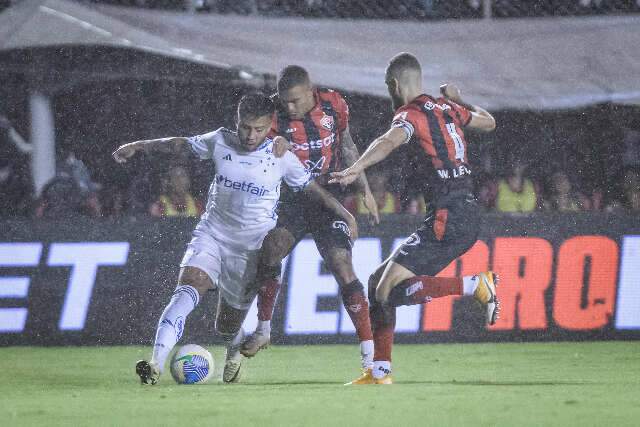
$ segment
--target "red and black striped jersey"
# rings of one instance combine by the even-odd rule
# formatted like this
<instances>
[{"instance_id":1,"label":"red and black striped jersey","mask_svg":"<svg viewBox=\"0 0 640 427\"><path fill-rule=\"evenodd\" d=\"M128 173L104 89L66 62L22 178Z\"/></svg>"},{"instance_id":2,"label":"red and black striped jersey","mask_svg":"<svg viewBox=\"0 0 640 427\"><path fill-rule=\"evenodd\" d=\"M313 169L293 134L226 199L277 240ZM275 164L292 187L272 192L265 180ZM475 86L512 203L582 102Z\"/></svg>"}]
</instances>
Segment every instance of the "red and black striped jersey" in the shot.
<instances>
[{"instance_id":1,"label":"red and black striped jersey","mask_svg":"<svg viewBox=\"0 0 640 427\"><path fill-rule=\"evenodd\" d=\"M468 163L467 143L463 129L471 121L471 112L461 105L442 97L436 98L423 94L397 110L391 126L403 129L407 135L406 141L414 150L417 157L417 176L425 180L425 186L431 195L437 197L448 193L453 190L464 190L471 191L473 184L470 177L471 169Z\"/></svg>"},{"instance_id":2,"label":"red and black striped jersey","mask_svg":"<svg viewBox=\"0 0 640 427\"><path fill-rule=\"evenodd\" d=\"M291 144L293 152L310 172L315 176L323 175L341 169L341 134L348 127L349 115L348 106L341 94L330 89L319 88L314 90L314 95L316 103L312 110L306 114L302 120L294 120L289 118L287 112L278 104L277 97L273 97L278 106L272 125L272 134L284 136Z\"/></svg>"}]
</instances>

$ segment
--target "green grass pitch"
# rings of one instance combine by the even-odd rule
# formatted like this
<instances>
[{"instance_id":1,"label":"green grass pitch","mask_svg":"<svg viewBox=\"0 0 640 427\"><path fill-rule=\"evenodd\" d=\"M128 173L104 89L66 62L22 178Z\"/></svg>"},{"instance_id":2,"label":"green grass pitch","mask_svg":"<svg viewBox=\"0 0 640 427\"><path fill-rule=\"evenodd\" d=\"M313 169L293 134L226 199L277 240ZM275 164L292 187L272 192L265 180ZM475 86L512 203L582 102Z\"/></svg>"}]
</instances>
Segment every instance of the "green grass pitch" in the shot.
<instances>
[{"instance_id":1,"label":"green grass pitch","mask_svg":"<svg viewBox=\"0 0 640 427\"><path fill-rule=\"evenodd\" d=\"M98 425L165 426L253 426L289 425L304 426L495 426L625 426L640 425L640 342L598 342L594 343L541 343L418 345L396 345L394 353L395 385L346 387L341 384L359 375L357 346L275 346L246 361L241 384L222 384L219 377L205 385L177 386L167 372L157 386L141 386L133 371L135 360L148 356L149 348L135 347L0 348L3 371L0 383L0 424L8 426ZM223 353L221 347L212 347L219 375Z\"/></svg>"}]
</instances>

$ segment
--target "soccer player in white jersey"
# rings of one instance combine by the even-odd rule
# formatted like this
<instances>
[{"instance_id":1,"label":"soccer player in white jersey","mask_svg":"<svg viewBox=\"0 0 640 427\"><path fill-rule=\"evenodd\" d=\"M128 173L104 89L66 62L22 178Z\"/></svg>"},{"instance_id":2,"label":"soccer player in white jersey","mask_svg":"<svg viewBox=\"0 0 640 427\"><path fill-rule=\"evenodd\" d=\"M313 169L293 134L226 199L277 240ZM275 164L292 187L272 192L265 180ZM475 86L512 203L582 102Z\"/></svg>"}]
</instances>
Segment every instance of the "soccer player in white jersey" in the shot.
<instances>
[{"instance_id":1,"label":"soccer player in white jersey","mask_svg":"<svg viewBox=\"0 0 640 427\"><path fill-rule=\"evenodd\" d=\"M262 94L244 95L237 108L237 132L222 128L212 132L192 137L174 137L133 142L120 147L112 154L120 164L138 151L169 150L187 144L199 158L213 160L216 176L210 187L206 210L194 231L181 263L177 286L159 321L151 361L140 360L135 369L143 384L155 384L163 370L167 357L182 335L186 319L207 290L217 287L219 291L215 328L226 344L227 352L223 377L224 382L236 382L239 378L242 356L239 351L244 335L241 325L258 290L254 282L260 246L267 232L275 226L277 219L275 209L283 179L294 191L302 191L344 219L352 231L352 239L357 238L357 224L352 215L335 199L313 180L295 155L283 149L281 158L274 155L274 140L267 138L275 108L273 102Z\"/></svg>"}]
</instances>

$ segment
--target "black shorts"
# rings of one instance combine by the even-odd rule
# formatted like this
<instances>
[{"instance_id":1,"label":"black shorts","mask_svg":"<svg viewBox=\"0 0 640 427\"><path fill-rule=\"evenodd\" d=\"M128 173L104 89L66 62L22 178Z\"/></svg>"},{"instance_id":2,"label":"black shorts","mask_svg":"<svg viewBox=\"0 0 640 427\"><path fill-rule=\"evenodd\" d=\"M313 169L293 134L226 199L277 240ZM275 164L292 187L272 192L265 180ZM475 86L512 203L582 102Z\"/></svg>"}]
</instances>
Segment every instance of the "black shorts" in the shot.
<instances>
[{"instance_id":1,"label":"black shorts","mask_svg":"<svg viewBox=\"0 0 640 427\"><path fill-rule=\"evenodd\" d=\"M343 219L324 207L309 200L303 193L290 193L280 199L277 210L278 214L277 228L285 228L294 236L296 244L308 234L311 234L321 255L328 249L337 248L344 248L351 252L352 244L350 237L350 229Z\"/></svg>"},{"instance_id":2,"label":"black shorts","mask_svg":"<svg viewBox=\"0 0 640 427\"><path fill-rule=\"evenodd\" d=\"M451 262L471 248L477 240L480 222L477 202L471 194L466 196L459 196L435 208L429 210L423 223L393 254L391 260L405 267L417 275L435 276Z\"/></svg>"}]
</instances>

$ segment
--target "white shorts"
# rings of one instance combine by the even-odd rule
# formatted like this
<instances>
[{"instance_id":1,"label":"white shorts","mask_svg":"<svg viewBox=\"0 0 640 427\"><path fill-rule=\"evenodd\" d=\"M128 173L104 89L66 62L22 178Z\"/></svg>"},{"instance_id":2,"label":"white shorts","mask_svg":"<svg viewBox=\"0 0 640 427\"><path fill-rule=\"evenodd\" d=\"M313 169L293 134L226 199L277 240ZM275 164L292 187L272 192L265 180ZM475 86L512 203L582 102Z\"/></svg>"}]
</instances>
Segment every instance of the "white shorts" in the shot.
<instances>
[{"instance_id":1,"label":"white shorts","mask_svg":"<svg viewBox=\"0 0 640 427\"><path fill-rule=\"evenodd\" d=\"M257 269L259 250L252 250L241 248L236 248L231 245L219 241L209 234L196 229L181 262L179 267L195 267L207 273L216 287L220 290L222 298L231 306L240 310L248 310L257 293L257 288L254 284Z\"/></svg>"}]
</instances>

